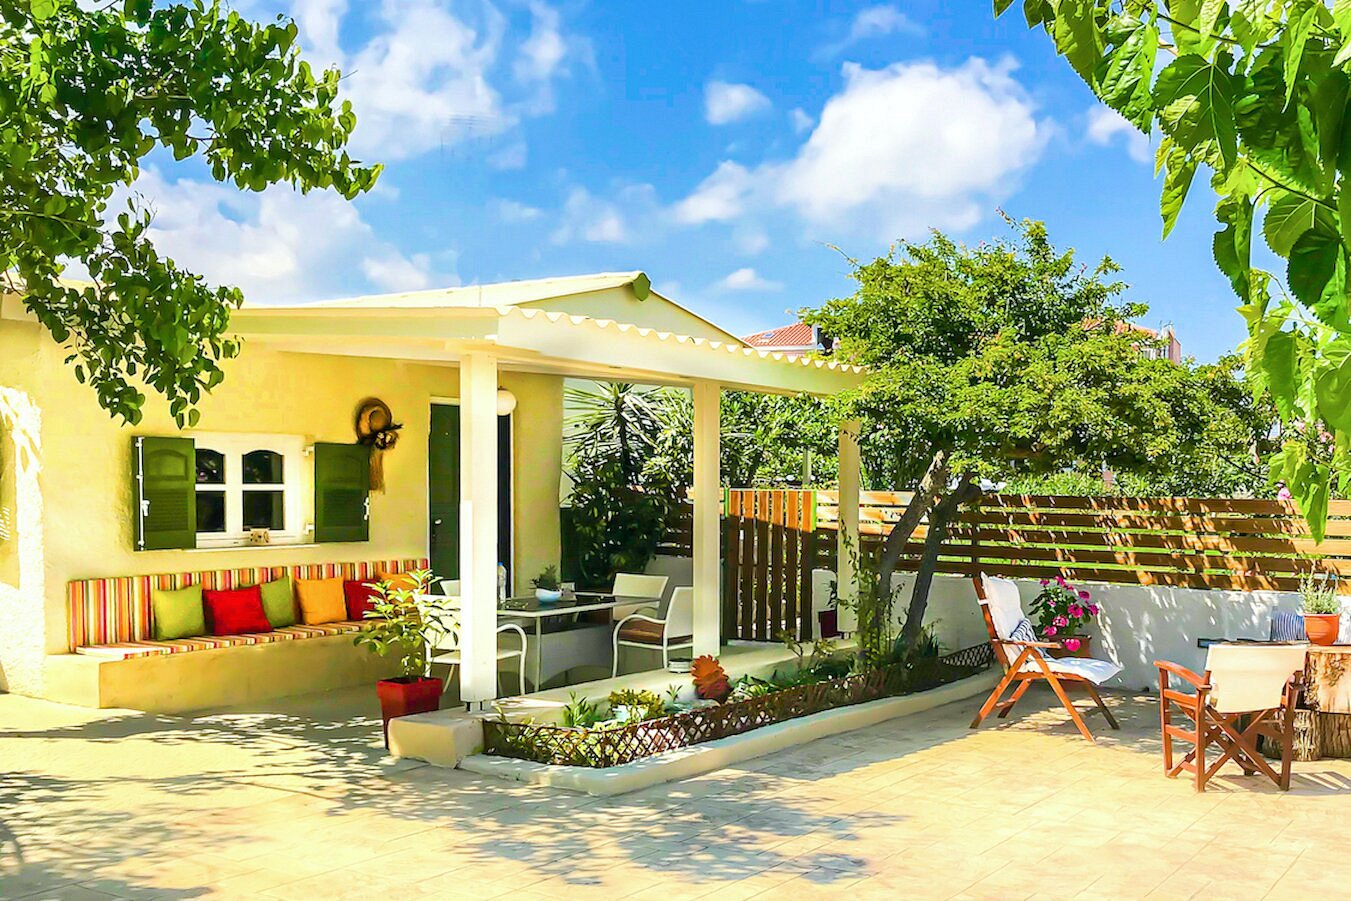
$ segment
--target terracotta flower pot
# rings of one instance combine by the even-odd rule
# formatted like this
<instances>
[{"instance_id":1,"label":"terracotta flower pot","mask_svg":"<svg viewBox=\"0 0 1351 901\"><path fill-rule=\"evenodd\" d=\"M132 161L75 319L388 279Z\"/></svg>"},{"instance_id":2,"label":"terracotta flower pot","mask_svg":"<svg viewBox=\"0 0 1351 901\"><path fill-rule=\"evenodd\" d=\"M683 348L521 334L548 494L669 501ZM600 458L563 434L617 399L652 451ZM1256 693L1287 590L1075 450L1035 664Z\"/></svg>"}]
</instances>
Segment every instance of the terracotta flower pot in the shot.
<instances>
[{"instance_id":1,"label":"terracotta flower pot","mask_svg":"<svg viewBox=\"0 0 1351 901\"><path fill-rule=\"evenodd\" d=\"M385 743L388 748L388 726L390 720L397 717L437 710L443 689L443 680L435 677L412 678L400 677L377 682L377 692L381 705Z\"/></svg>"},{"instance_id":2,"label":"terracotta flower pot","mask_svg":"<svg viewBox=\"0 0 1351 901\"><path fill-rule=\"evenodd\" d=\"M1312 644L1324 646L1336 644L1339 633L1340 614L1314 614L1304 613L1303 618L1307 638Z\"/></svg>"},{"instance_id":3,"label":"terracotta flower pot","mask_svg":"<svg viewBox=\"0 0 1351 901\"><path fill-rule=\"evenodd\" d=\"M1083 635L1057 635L1051 640L1061 642L1071 639L1076 639L1081 643L1076 651L1071 651L1062 647L1054 650L1049 650L1049 656L1057 659L1069 657L1091 657L1091 636Z\"/></svg>"}]
</instances>

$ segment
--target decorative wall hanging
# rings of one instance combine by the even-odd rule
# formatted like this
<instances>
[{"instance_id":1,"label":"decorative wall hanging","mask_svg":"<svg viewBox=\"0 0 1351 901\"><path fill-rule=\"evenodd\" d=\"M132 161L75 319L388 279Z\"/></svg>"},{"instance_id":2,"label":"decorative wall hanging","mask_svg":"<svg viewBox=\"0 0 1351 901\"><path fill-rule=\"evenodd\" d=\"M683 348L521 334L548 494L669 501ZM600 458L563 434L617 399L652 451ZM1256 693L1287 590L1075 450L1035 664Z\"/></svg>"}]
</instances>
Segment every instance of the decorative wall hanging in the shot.
<instances>
[{"instance_id":1,"label":"decorative wall hanging","mask_svg":"<svg viewBox=\"0 0 1351 901\"><path fill-rule=\"evenodd\" d=\"M398 439L398 432L403 426L394 422L390 408L378 398L367 398L358 403L355 425L356 433L359 443L371 446L370 463L370 489L384 491L383 453L394 447Z\"/></svg>"}]
</instances>

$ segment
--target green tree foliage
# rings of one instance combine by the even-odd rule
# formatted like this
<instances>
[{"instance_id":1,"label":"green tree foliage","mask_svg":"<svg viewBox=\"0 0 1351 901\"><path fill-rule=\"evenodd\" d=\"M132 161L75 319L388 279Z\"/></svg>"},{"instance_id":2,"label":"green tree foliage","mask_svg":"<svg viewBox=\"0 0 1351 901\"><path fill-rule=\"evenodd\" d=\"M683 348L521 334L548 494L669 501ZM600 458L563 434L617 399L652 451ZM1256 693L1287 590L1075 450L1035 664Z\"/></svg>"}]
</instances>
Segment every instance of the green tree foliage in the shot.
<instances>
[{"instance_id":1,"label":"green tree foliage","mask_svg":"<svg viewBox=\"0 0 1351 901\"><path fill-rule=\"evenodd\" d=\"M1030 27L1044 27L1059 51L1100 98L1145 133L1159 130L1158 167L1164 174L1161 205L1165 236L1172 227L1198 171L1207 170L1219 199L1213 256L1236 292L1250 333L1245 347L1256 390L1268 390L1292 438L1272 460L1272 478L1288 482L1316 538L1322 538L1334 475L1345 491L1351 469L1351 311L1347 296L1348 246L1351 233L1351 116L1347 115L1351 86L1351 0L1025 0L1022 10ZM1273 275L1252 266L1252 243L1255 231L1284 263L1284 293ZM1305 437L1327 435L1332 449L1328 455L1313 454ZM1005 13L1013 0L995 0L995 14Z\"/></svg>"},{"instance_id":2,"label":"green tree foliage","mask_svg":"<svg viewBox=\"0 0 1351 901\"><path fill-rule=\"evenodd\" d=\"M154 4L148 0L79 5L75 0L0 0L0 270L37 318L69 350L76 377L93 386L104 409L130 423L139 422L146 396L136 386L142 382L165 397L180 426L196 423L195 403L223 378L219 363L239 350L226 333L230 312L242 299L238 289L212 286L158 253L147 237L151 215L133 202L115 213L113 195L134 185L143 159L159 147L179 161L198 156L216 179L253 192L282 182L300 189L331 188L349 199L373 186L380 169L355 163L343 149L356 122L349 103L337 99L340 73L334 68L317 74L298 55L295 23L255 24L215 2ZM88 271L92 285L60 280L65 261L75 261Z\"/></svg>"},{"instance_id":3,"label":"green tree foliage","mask_svg":"<svg viewBox=\"0 0 1351 901\"><path fill-rule=\"evenodd\" d=\"M902 636L907 647L916 642L942 537L960 505L979 497L979 478L1050 472L1092 461L1129 469L1152 460L1162 468L1175 444L1173 409L1158 380L1176 366L1165 360L1149 360L1141 351L1141 337L1119 326L1144 308L1116 300L1124 285L1111 279L1118 269L1109 258L1090 269L1052 247L1040 222L1016 223L1014 239L966 248L937 233L924 243L902 242L887 256L855 266L856 293L803 315L833 338L835 358L867 367L870 373L860 388L840 398L841 414L866 421L864 446L876 441L925 462L914 498L886 539L877 571L883 593L889 595L892 574L915 528L927 515L929 526L925 550Z\"/></svg>"}]
</instances>

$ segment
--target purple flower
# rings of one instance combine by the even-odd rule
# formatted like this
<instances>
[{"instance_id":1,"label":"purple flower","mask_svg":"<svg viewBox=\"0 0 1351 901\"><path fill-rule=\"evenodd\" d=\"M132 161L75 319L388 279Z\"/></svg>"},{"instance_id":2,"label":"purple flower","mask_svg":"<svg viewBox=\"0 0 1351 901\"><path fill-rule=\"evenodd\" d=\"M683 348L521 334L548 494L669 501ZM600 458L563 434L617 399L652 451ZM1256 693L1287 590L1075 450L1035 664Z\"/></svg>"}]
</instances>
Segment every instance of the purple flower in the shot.
<instances>
[{"instance_id":1,"label":"purple flower","mask_svg":"<svg viewBox=\"0 0 1351 901\"><path fill-rule=\"evenodd\" d=\"M1099 611L1098 605L1094 604L1090 604L1086 607L1091 617L1098 615Z\"/></svg>"},{"instance_id":2,"label":"purple flower","mask_svg":"<svg viewBox=\"0 0 1351 901\"><path fill-rule=\"evenodd\" d=\"M1046 637L1051 637L1057 634L1057 629L1053 626L1048 626L1043 629L1043 635Z\"/></svg>"},{"instance_id":3,"label":"purple flower","mask_svg":"<svg viewBox=\"0 0 1351 901\"><path fill-rule=\"evenodd\" d=\"M1070 638L1065 640L1064 645L1065 649L1071 652L1077 652L1081 646L1081 641L1076 638Z\"/></svg>"},{"instance_id":4,"label":"purple flower","mask_svg":"<svg viewBox=\"0 0 1351 901\"><path fill-rule=\"evenodd\" d=\"M1049 584L1049 580L1045 579L1041 579L1039 584L1043 587L1047 586Z\"/></svg>"},{"instance_id":5,"label":"purple flower","mask_svg":"<svg viewBox=\"0 0 1351 901\"><path fill-rule=\"evenodd\" d=\"M1053 625L1057 627L1064 627L1068 626L1068 619L1062 615L1057 615L1053 621Z\"/></svg>"},{"instance_id":6,"label":"purple flower","mask_svg":"<svg viewBox=\"0 0 1351 901\"><path fill-rule=\"evenodd\" d=\"M1077 604L1072 604L1068 606L1068 615L1075 618L1079 618L1083 616L1084 612L1083 608Z\"/></svg>"},{"instance_id":7,"label":"purple flower","mask_svg":"<svg viewBox=\"0 0 1351 901\"><path fill-rule=\"evenodd\" d=\"M1090 596L1089 592L1085 590L1080 590L1078 593L1078 597L1083 600L1088 600Z\"/></svg>"}]
</instances>

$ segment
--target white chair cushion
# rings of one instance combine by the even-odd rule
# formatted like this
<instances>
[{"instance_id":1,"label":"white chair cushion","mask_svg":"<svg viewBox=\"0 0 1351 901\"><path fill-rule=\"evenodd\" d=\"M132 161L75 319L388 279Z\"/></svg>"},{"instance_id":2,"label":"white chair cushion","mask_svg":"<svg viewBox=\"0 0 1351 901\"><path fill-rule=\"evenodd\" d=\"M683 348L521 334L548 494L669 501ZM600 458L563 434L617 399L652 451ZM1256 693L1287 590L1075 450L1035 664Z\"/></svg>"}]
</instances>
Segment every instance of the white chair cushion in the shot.
<instances>
[{"instance_id":1,"label":"white chair cushion","mask_svg":"<svg viewBox=\"0 0 1351 901\"><path fill-rule=\"evenodd\" d=\"M987 604L997 635L1002 639L1009 640L1020 623L1026 619L1021 606L1020 594L1017 584L1009 579L981 574L985 596L983 603Z\"/></svg>"},{"instance_id":2,"label":"white chair cushion","mask_svg":"<svg viewBox=\"0 0 1351 901\"><path fill-rule=\"evenodd\" d=\"M1046 656L1045 660L1052 673L1080 676L1099 686L1122 671L1122 667L1110 661L1094 658L1069 657L1057 659ZM1040 666L1033 660L1028 660L1023 667L1023 671L1041 671Z\"/></svg>"}]
</instances>

